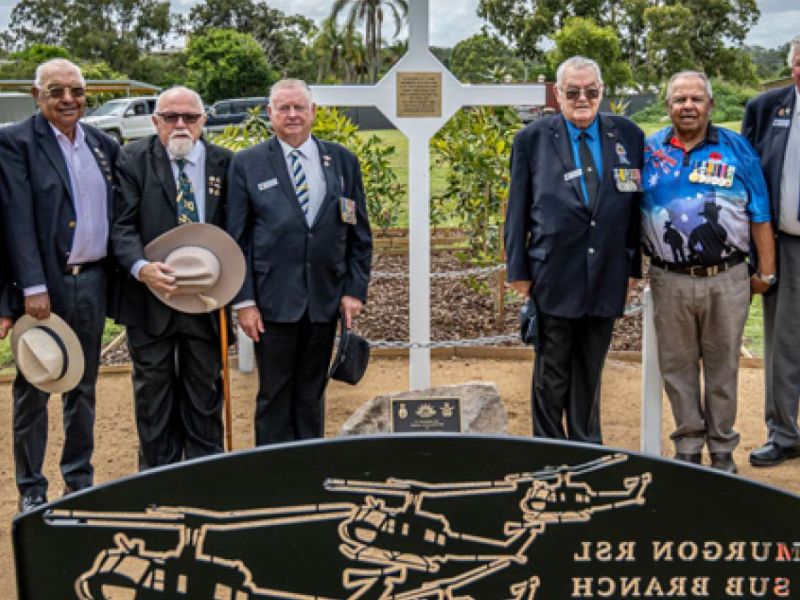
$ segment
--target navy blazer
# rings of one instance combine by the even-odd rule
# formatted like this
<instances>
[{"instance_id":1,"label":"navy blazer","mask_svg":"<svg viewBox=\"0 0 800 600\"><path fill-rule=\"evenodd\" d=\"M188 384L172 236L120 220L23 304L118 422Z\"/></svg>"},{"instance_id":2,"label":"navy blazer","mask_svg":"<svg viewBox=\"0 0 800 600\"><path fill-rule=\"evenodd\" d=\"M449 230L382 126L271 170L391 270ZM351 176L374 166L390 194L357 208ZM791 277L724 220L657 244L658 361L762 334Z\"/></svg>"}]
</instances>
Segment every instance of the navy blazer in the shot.
<instances>
[{"instance_id":1,"label":"navy blazer","mask_svg":"<svg viewBox=\"0 0 800 600\"><path fill-rule=\"evenodd\" d=\"M4 202L5 229L13 279L18 290L41 285L47 286L52 309L57 313L62 311L67 301L63 275L72 246L76 216L68 172L61 149L48 121L39 113L16 124L0 129L0 201ZM118 150L118 144L106 134L93 127L82 123L86 140L106 182L107 194L107 212L110 230L115 180L113 166Z\"/></svg>"},{"instance_id":2,"label":"navy blazer","mask_svg":"<svg viewBox=\"0 0 800 600\"><path fill-rule=\"evenodd\" d=\"M505 226L505 241L509 281L530 280L534 283L532 292L542 313L565 318L595 317L617 317L623 313L628 278L641 276L639 192L619 192L615 182L614 169L642 169L644 136L638 126L621 116L599 115L603 162L601 187L594 204L588 207L584 200L565 121L561 114L535 120L516 135L511 156L511 179Z\"/></svg>"},{"instance_id":3,"label":"navy blazer","mask_svg":"<svg viewBox=\"0 0 800 600\"><path fill-rule=\"evenodd\" d=\"M173 311L130 274L131 269L136 262L144 259L144 247L156 237L177 226L177 187L168 155L158 136L154 135L126 145L120 151L117 166L119 189L116 199L111 239L114 253L121 266L118 306L115 315L118 323L144 328L151 336L158 336L168 327ZM224 212L226 175L232 152L224 148L203 142L206 147L205 178L210 182L205 195L205 222L222 227L224 223Z\"/></svg>"},{"instance_id":4,"label":"navy blazer","mask_svg":"<svg viewBox=\"0 0 800 600\"><path fill-rule=\"evenodd\" d=\"M239 152L232 160L229 174L227 230L240 245L247 259L247 273L243 287L234 302L254 300L266 321L290 323L298 321L307 310L311 322L330 322L336 320L342 295L353 296L366 303L371 264L372 240L358 160L350 151L337 144L314 139L318 145L326 184L326 194L313 223L309 228L297 198L280 144L275 136L266 142ZM340 218L340 201L342 197L356 201L356 225L348 225Z\"/></svg>"},{"instance_id":5,"label":"navy blazer","mask_svg":"<svg viewBox=\"0 0 800 600\"><path fill-rule=\"evenodd\" d=\"M780 211L780 187L786 149L796 101L795 84L786 87L768 91L761 94L747 103L742 126L742 134L759 154L769 194L775 234L778 232ZM775 127L775 121L790 120L790 127ZM780 112L786 114L781 117Z\"/></svg>"}]
</instances>

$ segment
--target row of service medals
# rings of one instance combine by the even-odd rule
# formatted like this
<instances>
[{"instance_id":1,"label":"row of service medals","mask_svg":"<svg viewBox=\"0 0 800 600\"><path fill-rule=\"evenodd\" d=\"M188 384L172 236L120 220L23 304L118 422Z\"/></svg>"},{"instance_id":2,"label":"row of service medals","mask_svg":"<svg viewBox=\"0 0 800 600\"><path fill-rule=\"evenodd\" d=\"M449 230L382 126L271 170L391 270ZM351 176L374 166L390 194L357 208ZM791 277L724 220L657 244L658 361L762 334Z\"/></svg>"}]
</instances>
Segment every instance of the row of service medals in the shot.
<instances>
[{"instance_id":1,"label":"row of service medals","mask_svg":"<svg viewBox=\"0 0 800 600\"><path fill-rule=\"evenodd\" d=\"M692 170L688 178L691 183L701 183L728 188L733 186L735 175L735 167L721 162L704 160L703 162L693 161Z\"/></svg>"},{"instance_id":2,"label":"row of service medals","mask_svg":"<svg viewBox=\"0 0 800 600\"><path fill-rule=\"evenodd\" d=\"M618 191L623 192L634 192L642 190L641 179L641 173L640 169L626 168L615 168L613 171L617 186Z\"/></svg>"}]
</instances>

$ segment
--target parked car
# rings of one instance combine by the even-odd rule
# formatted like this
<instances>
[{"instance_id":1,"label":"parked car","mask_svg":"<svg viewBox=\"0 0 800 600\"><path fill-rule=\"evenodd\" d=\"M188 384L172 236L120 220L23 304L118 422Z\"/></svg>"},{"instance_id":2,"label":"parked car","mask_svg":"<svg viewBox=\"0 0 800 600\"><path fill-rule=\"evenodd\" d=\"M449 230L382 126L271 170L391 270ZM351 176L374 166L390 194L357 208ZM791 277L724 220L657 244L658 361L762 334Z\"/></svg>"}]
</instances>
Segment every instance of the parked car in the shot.
<instances>
[{"instance_id":1,"label":"parked car","mask_svg":"<svg viewBox=\"0 0 800 600\"><path fill-rule=\"evenodd\" d=\"M8 93L0 93L0 127L6 126L24 119L35 114L38 108L31 94L27 93L10 92Z\"/></svg>"},{"instance_id":2,"label":"parked car","mask_svg":"<svg viewBox=\"0 0 800 600\"><path fill-rule=\"evenodd\" d=\"M266 106L268 102L268 98L264 97L252 97L248 98L239 98L220 100L213 104L207 111L208 117L205 126L206 133L223 131L227 126L241 124L248 116L248 111L256 107L260 109L259 114L262 118L267 119Z\"/></svg>"},{"instance_id":3,"label":"parked car","mask_svg":"<svg viewBox=\"0 0 800 600\"><path fill-rule=\"evenodd\" d=\"M121 98L108 101L93 111L91 115L84 117L82 121L101 129L120 142L142 138L156 133L152 120L152 116L155 112L156 96Z\"/></svg>"}]
</instances>

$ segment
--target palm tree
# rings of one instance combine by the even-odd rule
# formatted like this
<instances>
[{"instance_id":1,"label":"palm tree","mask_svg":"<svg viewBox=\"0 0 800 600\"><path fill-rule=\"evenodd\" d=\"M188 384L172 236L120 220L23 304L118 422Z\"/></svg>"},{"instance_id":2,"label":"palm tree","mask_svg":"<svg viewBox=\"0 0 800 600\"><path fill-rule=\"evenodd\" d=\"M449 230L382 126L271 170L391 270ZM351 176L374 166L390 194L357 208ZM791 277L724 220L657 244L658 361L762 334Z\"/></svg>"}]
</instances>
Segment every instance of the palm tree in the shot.
<instances>
[{"instance_id":1,"label":"palm tree","mask_svg":"<svg viewBox=\"0 0 800 600\"><path fill-rule=\"evenodd\" d=\"M357 25L363 21L365 28L365 42L368 59L370 78L373 83L377 81L380 63L381 32L384 19L384 8L389 11L394 20L396 29L394 34L395 38L399 32L408 13L408 0L335 0L331 13L331 18L336 21L342 13L347 11L346 24L348 32L352 35Z\"/></svg>"},{"instance_id":2,"label":"palm tree","mask_svg":"<svg viewBox=\"0 0 800 600\"><path fill-rule=\"evenodd\" d=\"M367 72L366 63L366 54L361 36L357 32L353 32L348 36L346 31L338 29L334 20L329 17L322 22L319 32L312 45L313 51L318 59L317 82L334 82L355 83L365 80Z\"/></svg>"}]
</instances>

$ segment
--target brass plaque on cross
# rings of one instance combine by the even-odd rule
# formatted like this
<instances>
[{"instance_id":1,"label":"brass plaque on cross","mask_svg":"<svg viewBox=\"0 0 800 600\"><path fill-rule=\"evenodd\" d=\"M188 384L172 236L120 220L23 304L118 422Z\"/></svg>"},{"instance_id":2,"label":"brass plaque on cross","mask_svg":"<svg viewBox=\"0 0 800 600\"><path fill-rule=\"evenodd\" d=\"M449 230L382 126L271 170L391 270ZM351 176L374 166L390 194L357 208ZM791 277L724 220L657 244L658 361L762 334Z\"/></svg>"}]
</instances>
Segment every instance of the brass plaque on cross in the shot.
<instances>
[{"instance_id":1,"label":"brass plaque on cross","mask_svg":"<svg viewBox=\"0 0 800 600\"><path fill-rule=\"evenodd\" d=\"M442 72L398 72L396 79L396 104L398 117L442 117Z\"/></svg>"}]
</instances>

